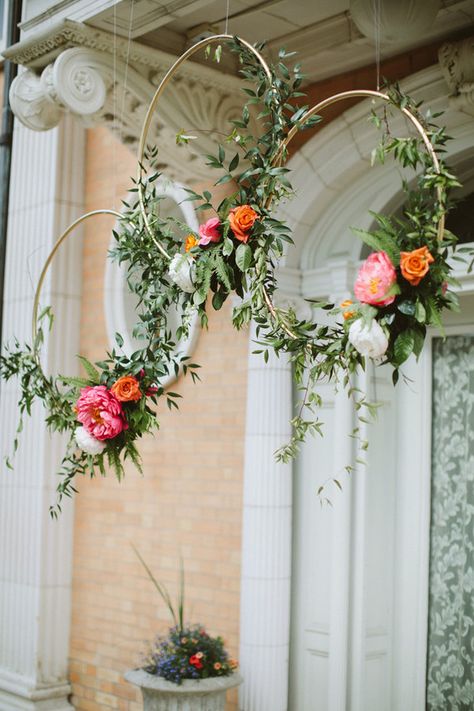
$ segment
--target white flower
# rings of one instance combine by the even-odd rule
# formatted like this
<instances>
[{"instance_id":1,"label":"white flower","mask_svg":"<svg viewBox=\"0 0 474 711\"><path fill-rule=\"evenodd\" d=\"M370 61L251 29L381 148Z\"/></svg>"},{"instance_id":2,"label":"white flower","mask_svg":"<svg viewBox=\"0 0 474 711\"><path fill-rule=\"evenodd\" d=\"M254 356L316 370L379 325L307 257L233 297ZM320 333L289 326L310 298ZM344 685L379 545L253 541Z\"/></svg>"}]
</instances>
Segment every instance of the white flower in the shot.
<instances>
[{"instance_id":1,"label":"white flower","mask_svg":"<svg viewBox=\"0 0 474 711\"><path fill-rule=\"evenodd\" d=\"M106 444L92 436L83 426L76 428L74 436L78 447L88 454L96 455L101 453L106 448Z\"/></svg>"},{"instance_id":2,"label":"white flower","mask_svg":"<svg viewBox=\"0 0 474 711\"><path fill-rule=\"evenodd\" d=\"M185 254L177 253L170 262L168 273L172 281L178 285L182 290L190 294L196 290L193 282L193 278L195 267L193 258L189 255Z\"/></svg>"},{"instance_id":3,"label":"white flower","mask_svg":"<svg viewBox=\"0 0 474 711\"><path fill-rule=\"evenodd\" d=\"M384 355L388 347L389 341L384 331L380 325L375 319L368 326L363 319L358 319L350 326L349 333L349 340L354 347L361 355L373 358L377 358Z\"/></svg>"}]
</instances>

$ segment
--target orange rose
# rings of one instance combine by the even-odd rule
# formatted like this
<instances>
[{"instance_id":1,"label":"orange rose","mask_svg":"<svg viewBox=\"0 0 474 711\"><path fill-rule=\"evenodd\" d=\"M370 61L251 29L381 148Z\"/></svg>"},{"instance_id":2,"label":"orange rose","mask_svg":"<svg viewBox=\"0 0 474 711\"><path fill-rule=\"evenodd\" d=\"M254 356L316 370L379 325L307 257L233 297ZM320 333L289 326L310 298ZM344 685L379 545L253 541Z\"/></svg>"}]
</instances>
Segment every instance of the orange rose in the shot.
<instances>
[{"instance_id":1,"label":"orange rose","mask_svg":"<svg viewBox=\"0 0 474 711\"><path fill-rule=\"evenodd\" d=\"M400 266L402 275L411 285L416 286L420 283L421 279L428 273L430 264L434 262L434 259L426 246L424 246L409 252L401 252L401 257Z\"/></svg>"},{"instance_id":2,"label":"orange rose","mask_svg":"<svg viewBox=\"0 0 474 711\"><path fill-rule=\"evenodd\" d=\"M258 218L258 213L248 205L243 205L229 211L229 223L235 237L239 240L245 243L248 241L249 236L249 232Z\"/></svg>"},{"instance_id":3,"label":"orange rose","mask_svg":"<svg viewBox=\"0 0 474 711\"><path fill-rule=\"evenodd\" d=\"M185 251L186 253L190 251L193 248L198 245L199 241L198 240L193 234L189 234L186 238L185 243Z\"/></svg>"},{"instance_id":4,"label":"orange rose","mask_svg":"<svg viewBox=\"0 0 474 711\"><path fill-rule=\"evenodd\" d=\"M349 310L344 310L343 313L343 318L346 320L351 318L355 315L355 311ZM353 300L347 299L340 304L340 308L345 309L353 304Z\"/></svg>"},{"instance_id":5,"label":"orange rose","mask_svg":"<svg viewBox=\"0 0 474 711\"><path fill-rule=\"evenodd\" d=\"M112 385L111 391L118 401L123 402L138 401L142 396L140 389L138 380L132 376L122 376Z\"/></svg>"}]
</instances>

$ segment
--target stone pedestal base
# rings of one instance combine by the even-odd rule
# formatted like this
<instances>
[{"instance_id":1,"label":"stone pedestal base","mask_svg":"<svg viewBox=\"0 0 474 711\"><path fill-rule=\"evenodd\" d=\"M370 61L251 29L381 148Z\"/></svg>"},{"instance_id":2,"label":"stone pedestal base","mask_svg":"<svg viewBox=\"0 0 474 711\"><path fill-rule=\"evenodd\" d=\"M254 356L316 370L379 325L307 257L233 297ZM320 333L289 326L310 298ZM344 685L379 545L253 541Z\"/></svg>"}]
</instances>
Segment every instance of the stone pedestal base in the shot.
<instances>
[{"instance_id":1,"label":"stone pedestal base","mask_svg":"<svg viewBox=\"0 0 474 711\"><path fill-rule=\"evenodd\" d=\"M8 679L4 679L1 674L0 705L0 711L74 711L74 707L68 702L68 697L71 692L69 684L64 683L36 688Z\"/></svg>"},{"instance_id":2,"label":"stone pedestal base","mask_svg":"<svg viewBox=\"0 0 474 711\"><path fill-rule=\"evenodd\" d=\"M160 677L152 675L143 670L131 670L124 675L126 680L141 688L144 702L144 711L224 711L227 690L238 685L243 681L237 673L227 677L218 677L201 680L185 680L179 686Z\"/></svg>"}]
</instances>

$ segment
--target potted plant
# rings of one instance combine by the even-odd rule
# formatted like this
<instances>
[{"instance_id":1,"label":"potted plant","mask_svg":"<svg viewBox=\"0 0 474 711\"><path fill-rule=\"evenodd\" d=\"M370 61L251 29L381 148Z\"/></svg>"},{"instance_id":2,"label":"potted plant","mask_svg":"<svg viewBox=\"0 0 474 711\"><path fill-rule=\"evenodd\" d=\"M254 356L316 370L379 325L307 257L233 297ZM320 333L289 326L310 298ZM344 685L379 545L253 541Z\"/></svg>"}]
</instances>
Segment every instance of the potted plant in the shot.
<instances>
[{"instance_id":1,"label":"potted plant","mask_svg":"<svg viewBox=\"0 0 474 711\"><path fill-rule=\"evenodd\" d=\"M138 551L134 549L150 579L167 606L174 623L166 635L158 638L152 645L142 667L126 672L125 679L141 688L145 711L224 711L227 690L240 684L243 680L236 671L238 663L227 655L222 638L210 636L202 625L184 624L184 573L181 565L181 581L177 609L173 603L167 589L157 581Z\"/></svg>"}]
</instances>

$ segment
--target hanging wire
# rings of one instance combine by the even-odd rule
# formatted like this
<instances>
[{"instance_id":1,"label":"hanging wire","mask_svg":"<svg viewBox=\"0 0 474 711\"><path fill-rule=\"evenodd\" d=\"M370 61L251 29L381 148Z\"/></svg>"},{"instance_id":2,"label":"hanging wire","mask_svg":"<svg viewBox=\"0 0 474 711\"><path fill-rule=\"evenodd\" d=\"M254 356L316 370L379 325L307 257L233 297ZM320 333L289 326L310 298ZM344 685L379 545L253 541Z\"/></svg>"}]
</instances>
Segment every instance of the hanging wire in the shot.
<instances>
[{"instance_id":1,"label":"hanging wire","mask_svg":"<svg viewBox=\"0 0 474 711\"><path fill-rule=\"evenodd\" d=\"M226 0L226 9L225 26L225 30L224 34L228 34L229 15L230 7L230 0Z\"/></svg>"},{"instance_id":2,"label":"hanging wire","mask_svg":"<svg viewBox=\"0 0 474 711\"><path fill-rule=\"evenodd\" d=\"M125 101L127 89L127 85L129 64L131 47L131 39L134 15L134 8L135 0L131 0L130 6L129 21L127 43L127 51L126 55L124 77L120 121L120 137L121 143L123 138L123 120L125 112Z\"/></svg>"},{"instance_id":3,"label":"hanging wire","mask_svg":"<svg viewBox=\"0 0 474 711\"><path fill-rule=\"evenodd\" d=\"M375 53L376 71L376 88L378 92L380 89L380 72L381 50L381 0L373 0L372 4L373 8L374 24Z\"/></svg>"},{"instance_id":4,"label":"hanging wire","mask_svg":"<svg viewBox=\"0 0 474 711\"><path fill-rule=\"evenodd\" d=\"M117 104L117 18L116 3L114 3L113 12L113 82L112 86L113 110L113 133L114 137L112 150L113 150L112 162L113 164L114 175L115 177L118 173L117 136L119 132L117 123L118 119ZM117 184L115 179L114 182L113 207L117 210Z\"/></svg>"}]
</instances>

